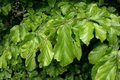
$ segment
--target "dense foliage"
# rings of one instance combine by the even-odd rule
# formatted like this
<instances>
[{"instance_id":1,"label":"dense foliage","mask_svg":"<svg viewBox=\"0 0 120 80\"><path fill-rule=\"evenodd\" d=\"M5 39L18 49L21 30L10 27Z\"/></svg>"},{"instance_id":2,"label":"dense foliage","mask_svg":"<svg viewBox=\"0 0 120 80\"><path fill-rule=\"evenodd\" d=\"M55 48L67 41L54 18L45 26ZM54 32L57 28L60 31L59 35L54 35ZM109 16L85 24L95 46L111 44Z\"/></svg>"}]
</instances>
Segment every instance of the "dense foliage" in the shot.
<instances>
[{"instance_id":1,"label":"dense foliage","mask_svg":"<svg viewBox=\"0 0 120 80\"><path fill-rule=\"evenodd\" d=\"M18 0L14 1L8 0L0 1L1 5L0 10L0 39L0 80L45 80L120 80L120 55L119 46L120 40L119 42L120 30L120 16L116 13L116 9L110 6L109 8L105 7L103 0L101 0L97 3L91 2L93 1L87 3L87 0L83 0L82 2L75 0L71 1L67 0L65 1L55 0L51 0L45 1L47 0L39 1L35 0L35 1L20 0L18 3ZM41 2L39 4L38 6L38 2Z\"/></svg>"}]
</instances>

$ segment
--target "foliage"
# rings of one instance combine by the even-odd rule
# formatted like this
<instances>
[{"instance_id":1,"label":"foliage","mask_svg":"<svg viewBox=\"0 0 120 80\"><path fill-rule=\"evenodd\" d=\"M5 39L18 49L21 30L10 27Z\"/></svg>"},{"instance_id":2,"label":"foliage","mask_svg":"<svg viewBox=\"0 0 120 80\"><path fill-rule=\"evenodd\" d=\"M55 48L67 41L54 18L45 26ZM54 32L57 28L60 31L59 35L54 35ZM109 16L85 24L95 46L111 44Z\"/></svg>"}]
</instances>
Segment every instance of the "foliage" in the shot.
<instances>
[{"instance_id":1,"label":"foliage","mask_svg":"<svg viewBox=\"0 0 120 80\"><path fill-rule=\"evenodd\" d=\"M120 25L120 17L108 11L107 7L98 7L97 3L86 4L85 2L67 1L61 1L57 2L56 0L52 0L53 2L52 4L50 0L48 0L48 6L44 5L39 8L34 9L27 6L27 12L23 15L23 19L19 25L15 25L11 28L9 33L5 35L0 44L0 79L23 80L27 80L25 79L32 80L120 80L120 54L119 47ZM6 10L7 14L10 10L10 8ZM25 2L23 1L23 3L27 3ZM31 4L33 3L28 3Z\"/></svg>"}]
</instances>

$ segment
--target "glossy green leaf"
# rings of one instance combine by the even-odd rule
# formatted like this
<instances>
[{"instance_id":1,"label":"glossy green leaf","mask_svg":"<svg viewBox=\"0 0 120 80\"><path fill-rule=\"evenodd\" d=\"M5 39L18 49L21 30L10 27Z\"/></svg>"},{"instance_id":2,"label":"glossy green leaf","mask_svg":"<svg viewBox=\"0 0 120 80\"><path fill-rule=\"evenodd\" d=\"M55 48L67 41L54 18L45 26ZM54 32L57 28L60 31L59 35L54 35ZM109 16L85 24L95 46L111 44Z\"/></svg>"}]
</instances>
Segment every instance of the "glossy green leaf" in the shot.
<instances>
[{"instance_id":1,"label":"glossy green leaf","mask_svg":"<svg viewBox=\"0 0 120 80\"><path fill-rule=\"evenodd\" d=\"M54 58L59 62L60 62L60 63L61 66L65 66L71 63L73 60L75 56L74 55L74 49L73 51L74 48L72 39L71 34L72 34L71 31L71 27L69 25L65 25L63 26L62 24L57 32L57 43L55 45L54 50L55 54Z\"/></svg>"},{"instance_id":2,"label":"glossy green leaf","mask_svg":"<svg viewBox=\"0 0 120 80\"><path fill-rule=\"evenodd\" d=\"M29 38L32 40L29 40L21 46L20 51L20 53L21 57L26 59L25 64L28 70L30 70L30 71L36 68L36 63L35 59L36 53L38 46L38 39L35 37L31 37L33 38ZM33 35L28 35L31 36Z\"/></svg>"},{"instance_id":3,"label":"glossy green leaf","mask_svg":"<svg viewBox=\"0 0 120 80\"><path fill-rule=\"evenodd\" d=\"M103 65L98 68L97 73L95 77L96 78L92 80L115 80L116 76L116 69L117 67L115 65L115 58L113 56L113 59L109 60L103 64Z\"/></svg>"},{"instance_id":4,"label":"glossy green leaf","mask_svg":"<svg viewBox=\"0 0 120 80\"><path fill-rule=\"evenodd\" d=\"M82 25L79 31L80 35L80 39L88 46L90 42L90 40L94 37L93 33L94 29L94 26L92 22L85 22L83 26Z\"/></svg>"},{"instance_id":5,"label":"glossy green leaf","mask_svg":"<svg viewBox=\"0 0 120 80\"><path fill-rule=\"evenodd\" d=\"M109 54L107 54L102 57L101 58L97 63L96 62L92 69L92 75L91 73L92 77L92 80L115 80L118 75L116 72L117 72L118 67L117 63L118 65L117 54L118 56L118 51L116 51L112 50Z\"/></svg>"},{"instance_id":6,"label":"glossy green leaf","mask_svg":"<svg viewBox=\"0 0 120 80\"><path fill-rule=\"evenodd\" d=\"M107 33L103 27L97 24L93 24L95 25L95 34L96 38L101 40L102 43L106 38L106 33Z\"/></svg>"},{"instance_id":7,"label":"glossy green leaf","mask_svg":"<svg viewBox=\"0 0 120 80\"><path fill-rule=\"evenodd\" d=\"M46 36L42 34L40 37L40 46L39 44L40 48L40 53L38 57L38 60L42 66L48 66L51 62L53 58L54 54L54 53L52 49L52 45L50 41L46 38Z\"/></svg>"}]
</instances>

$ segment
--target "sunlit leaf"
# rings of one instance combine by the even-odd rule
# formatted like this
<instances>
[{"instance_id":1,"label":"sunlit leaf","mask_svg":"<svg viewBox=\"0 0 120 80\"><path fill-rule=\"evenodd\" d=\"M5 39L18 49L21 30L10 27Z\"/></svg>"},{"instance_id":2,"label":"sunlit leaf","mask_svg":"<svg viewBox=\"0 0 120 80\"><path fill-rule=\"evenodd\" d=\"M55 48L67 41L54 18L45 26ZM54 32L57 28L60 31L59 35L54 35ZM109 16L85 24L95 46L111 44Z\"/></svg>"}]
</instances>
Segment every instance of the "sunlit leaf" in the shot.
<instances>
[{"instance_id":1,"label":"sunlit leaf","mask_svg":"<svg viewBox=\"0 0 120 80\"><path fill-rule=\"evenodd\" d=\"M90 42L90 40L94 37L93 33L94 29L94 26L92 22L85 22L83 26L82 25L79 31L80 33L80 39L88 46Z\"/></svg>"},{"instance_id":2,"label":"sunlit leaf","mask_svg":"<svg viewBox=\"0 0 120 80\"><path fill-rule=\"evenodd\" d=\"M35 59L36 53L38 46L38 39L35 37L32 38L34 39L28 38L32 40L29 40L21 46L20 51L21 57L26 59L25 64L28 70L30 70L30 71L36 68L36 63ZM30 35L28 36L33 36L31 35Z\"/></svg>"},{"instance_id":3,"label":"sunlit leaf","mask_svg":"<svg viewBox=\"0 0 120 80\"><path fill-rule=\"evenodd\" d=\"M95 26L95 34L96 38L101 40L102 43L106 38L106 33L105 29L101 26L97 25L99 24L94 24Z\"/></svg>"},{"instance_id":4,"label":"sunlit leaf","mask_svg":"<svg viewBox=\"0 0 120 80\"><path fill-rule=\"evenodd\" d=\"M54 48L55 56L54 57L59 63L60 61L60 64L61 66L65 66L71 63L73 60L75 56L74 55L74 49L73 51L74 48L72 39L71 34L71 27L67 25L64 26L62 25L57 32L57 42Z\"/></svg>"},{"instance_id":5,"label":"sunlit leaf","mask_svg":"<svg viewBox=\"0 0 120 80\"><path fill-rule=\"evenodd\" d=\"M51 62L53 58L54 54L53 50L52 49L52 45L50 41L44 36L46 35L41 35L40 40L41 41L39 47L40 45L40 53L38 57L38 61L39 61L41 65L42 63L42 66L48 66Z\"/></svg>"},{"instance_id":6,"label":"sunlit leaf","mask_svg":"<svg viewBox=\"0 0 120 80\"><path fill-rule=\"evenodd\" d=\"M11 42L12 40L15 44L16 43L20 41L20 39L19 26L15 26L10 30L10 34Z\"/></svg>"}]
</instances>

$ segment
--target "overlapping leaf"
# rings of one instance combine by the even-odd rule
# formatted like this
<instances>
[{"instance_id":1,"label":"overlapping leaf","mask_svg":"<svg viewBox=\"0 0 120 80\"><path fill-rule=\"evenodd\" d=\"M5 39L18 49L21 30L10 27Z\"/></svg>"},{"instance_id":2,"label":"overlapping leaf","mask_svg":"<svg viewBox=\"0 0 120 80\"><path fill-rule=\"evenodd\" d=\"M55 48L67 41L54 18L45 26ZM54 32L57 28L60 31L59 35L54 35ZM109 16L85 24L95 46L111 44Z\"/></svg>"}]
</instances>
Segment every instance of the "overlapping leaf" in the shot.
<instances>
[{"instance_id":1,"label":"overlapping leaf","mask_svg":"<svg viewBox=\"0 0 120 80\"><path fill-rule=\"evenodd\" d=\"M45 68L48 75L52 77L58 77L56 76L63 74L66 70L67 72L67 68L59 66L60 65L53 66L55 65L51 65Z\"/></svg>"},{"instance_id":2,"label":"overlapping leaf","mask_svg":"<svg viewBox=\"0 0 120 80\"><path fill-rule=\"evenodd\" d=\"M115 77L119 75L115 73L117 73L118 65L118 61L117 54L118 56L118 51L113 51L115 50L111 51L111 49L108 54L106 51L107 50L108 50L106 45L101 45L99 46L92 51L91 51L89 55L89 59L90 63L95 64L92 69L92 75L91 73L92 79L93 80L114 80L117 78Z\"/></svg>"},{"instance_id":3,"label":"overlapping leaf","mask_svg":"<svg viewBox=\"0 0 120 80\"><path fill-rule=\"evenodd\" d=\"M89 62L94 65L92 69L92 79L95 80L114 80L118 78L119 79L120 74L117 73L119 73L120 65L120 52L118 51L119 47L119 40L118 36L120 36L120 20L118 16L109 13L106 8L99 8L98 9L97 4L90 4L90 5L83 3L78 3L72 4L74 3L64 2L58 3L58 6L54 9L52 9L54 6L56 2L56 0L52 0L53 4L50 0L48 0L48 3L51 8L51 14L50 12L49 14L50 9L36 10L35 13L33 9L31 13L28 9L28 14L19 25L13 27L10 31L10 35L6 36L6 38L10 39L9 45L10 44L12 45L8 46L8 48L4 47L4 48L5 49L0 52L0 68L6 68L9 61L10 67L19 64L16 62L19 56L19 59L23 58L21 62L24 68L24 66L30 71L34 70L38 64L35 62L39 62L40 66L44 67L45 66L46 67L50 65L53 59L57 60L57 62L59 62L61 66L57 68L58 69L54 68L57 66L52 66L47 68L47 74L51 77L55 77L67 70L66 69L62 69L61 65L62 66L66 66L71 63L72 63L74 59L80 60L81 56L82 56L81 41L88 46L95 35L95 40L99 39L100 40L102 44L99 44L96 48L95 46L91 52L90 50L89 57ZM73 74L69 76L65 76L67 80L68 79L74 79L74 75ZM47 13L49 17L47 19ZM25 64L22 63L24 63L24 58L25 60ZM5 11L6 12L10 10ZM72 25L75 24L75 26ZM41 12L44 11L43 13ZM19 55L20 52L20 57Z\"/></svg>"},{"instance_id":4,"label":"overlapping leaf","mask_svg":"<svg viewBox=\"0 0 120 80\"><path fill-rule=\"evenodd\" d=\"M9 61L12 57L11 50L10 52L9 48L8 48L3 51L3 55L1 56L0 57L0 68L6 68L7 67L8 59Z\"/></svg>"},{"instance_id":5,"label":"overlapping leaf","mask_svg":"<svg viewBox=\"0 0 120 80\"><path fill-rule=\"evenodd\" d=\"M19 26L15 26L11 29L10 34L11 42L12 40L15 44L16 43L20 41L20 37Z\"/></svg>"},{"instance_id":6,"label":"overlapping leaf","mask_svg":"<svg viewBox=\"0 0 120 80\"><path fill-rule=\"evenodd\" d=\"M53 58L54 54L53 50L52 49L52 45L50 41L49 41L45 35L41 34L40 37L40 46L39 44L40 49L40 53L38 57L38 60L42 66L48 66L51 62Z\"/></svg>"},{"instance_id":7,"label":"overlapping leaf","mask_svg":"<svg viewBox=\"0 0 120 80\"><path fill-rule=\"evenodd\" d=\"M36 53L38 46L38 40L35 36L31 34L32 35L28 35L27 38L26 42L24 43L23 44L20 48L20 51L21 57L26 59L25 64L28 70L30 70L30 71L36 68L36 63L35 59ZM29 41L29 39L30 39L30 40Z\"/></svg>"}]
</instances>

